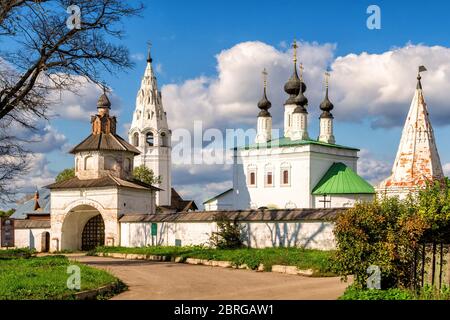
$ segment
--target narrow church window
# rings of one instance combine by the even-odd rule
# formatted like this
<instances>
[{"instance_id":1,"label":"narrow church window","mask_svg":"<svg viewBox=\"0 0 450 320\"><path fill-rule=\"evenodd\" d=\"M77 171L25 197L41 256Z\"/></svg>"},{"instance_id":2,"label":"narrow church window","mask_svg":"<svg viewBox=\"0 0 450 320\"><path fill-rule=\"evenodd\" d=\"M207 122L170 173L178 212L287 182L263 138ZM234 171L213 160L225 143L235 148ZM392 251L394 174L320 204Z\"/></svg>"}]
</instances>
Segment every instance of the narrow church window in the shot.
<instances>
[{"instance_id":1,"label":"narrow church window","mask_svg":"<svg viewBox=\"0 0 450 320\"><path fill-rule=\"evenodd\" d=\"M256 173L254 172L250 172L250 185L254 186L255 184L256 186Z\"/></svg>"},{"instance_id":2,"label":"narrow church window","mask_svg":"<svg viewBox=\"0 0 450 320\"><path fill-rule=\"evenodd\" d=\"M282 180L285 185L289 184L289 171L287 170L283 170L283 175L282 173L283 177Z\"/></svg>"},{"instance_id":3,"label":"narrow church window","mask_svg":"<svg viewBox=\"0 0 450 320\"><path fill-rule=\"evenodd\" d=\"M273 177L272 172L267 172L266 177L266 186L273 186Z\"/></svg>"},{"instance_id":4,"label":"narrow church window","mask_svg":"<svg viewBox=\"0 0 450 320\"><path fill-rule=\"evenodd\" d=\"M136 131L136 133L134 133L133 138L133 145L135 146L139 146L139 135Z\"/></svg>"},{"instance_id":5,"label":"narrow church window","mask_svg":"<svg viewBox=\"0 0 450 320\"><path fill-rule=\"evenodd\" d=\"M86 170L90 170L94 169L94 160L92 156L89 156L85 158L84 165L84 169Z\"/></svg>"},{"instance_id":6,"label":"narrow church window","mask_svg":"<svg viewBox=\"0 0 450 320\"><path fill-rule=\"evenodd\" d=\"M166 133L164 132L161 133L162 142L162 146L168 146L168 138Z\"/></svg>"},{"instance_id":7,"label":"narrow church window","mask_svg":"<svg viewBox=\"0 0 450 320\"><path fill-rule=\"evenodd\" d=\"M146 135L146 141L149 146L153 146L154 144L154 136L152 132L148 132Z\"/></svg>"}]
</instances>

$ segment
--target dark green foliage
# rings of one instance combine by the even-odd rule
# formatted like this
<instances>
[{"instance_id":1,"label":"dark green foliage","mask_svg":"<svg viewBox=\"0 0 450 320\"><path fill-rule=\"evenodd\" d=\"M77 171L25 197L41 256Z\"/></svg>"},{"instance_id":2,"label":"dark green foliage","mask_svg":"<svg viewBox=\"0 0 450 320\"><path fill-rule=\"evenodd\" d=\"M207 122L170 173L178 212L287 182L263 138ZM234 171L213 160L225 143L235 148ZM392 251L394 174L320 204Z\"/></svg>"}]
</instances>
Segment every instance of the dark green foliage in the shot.
<instances>
[{"instance_id":1,"label":"dark green foliage","mask_svg":"<svg viewBox=\"0 0 450 320\"><path fill-rule=\"evenodd\" d=\"M340 215L337 219L334 232L336 237L338 248L335 264L335 271L343 276L350 274L355 274L355 288L362 289L366 287L367 269L370 265L376 265L381 268L382 282L382 288L409 288L413 286L414 282L412 266L414 265L415 255L423 242L450 242L450 191L448 178L447 180L430 184L416 195L403 200L396 198L385 198L376 200L372 203L360 203Z\"/></svg>"},{"instance_id":2,"label":"dark green foliage","mask_svg":"<svg viewBox=\"0 0 450 320\"><path fill-rule=\"evenodd\" d=\"M15 211L15 209L10 209L6 211L0 210L0 217L8 217L12 215Z\"/></svg>"},{"instance_id":3,"label":"dark green foliage","mask_svg":"<svg viewBox=\"0 0 450 320\"><path fill-rule=\"evenodd\" d=\"M21 258L25 258L25 259L29 258L35 254L35 250L33 250L25 248L20 248L22 249L16 249L0 250L0 260L12 259Z\"/></svg>"},{"instance_id":4,"label":"dark green foliage","mask_svg":"<svg viewBox=\"0 0 450 320\"><path fill-rule=\"evenodd\" d=\"M155 178L153 170L149 169L144 165L141 165L133 169L133 176L135 179L150 185L156 184L160 184L161 182L161 178L160 176L156 177Z\"/></svg>"},{"instance_id":5,"label":"dark green foliage","mask_svg":"<svg viewBox=\"0 0 450 320\"><path fill-rule=\"evenodd\" d=\"M232 222L226 215L220 214L215 217L215 221L217 225L218 232L213 232L210 238L210 244L215 247L219 249L236 249L244 247L244 240L243 227L237 222L237 218Z\"/></svg>"},{"instance_id":6,"label":"dark green foliage","mask_svg":"<svg viewBox=\"0 0 450 320\"><path fill-rule=\"evenodd\" d=\"M410 300L414 299L414 295L410 291L402 289L397 289L397 288L385 290L365 289L364 290L358 289L354 286L349 286L346 290L343 296L338 299L343 300Z\"/></svg>"},{"instance_id":7,"label":"dark green foliage","mask_svg":"<svg viewBox=\"0 0 450 320\"><path fill-rule=\"evenodd\" d=\"M55 179L55 182L60 182L68 180L75 177L75 169L73 168L66 168L57 175Z\"/></svg>"}]
</instances>

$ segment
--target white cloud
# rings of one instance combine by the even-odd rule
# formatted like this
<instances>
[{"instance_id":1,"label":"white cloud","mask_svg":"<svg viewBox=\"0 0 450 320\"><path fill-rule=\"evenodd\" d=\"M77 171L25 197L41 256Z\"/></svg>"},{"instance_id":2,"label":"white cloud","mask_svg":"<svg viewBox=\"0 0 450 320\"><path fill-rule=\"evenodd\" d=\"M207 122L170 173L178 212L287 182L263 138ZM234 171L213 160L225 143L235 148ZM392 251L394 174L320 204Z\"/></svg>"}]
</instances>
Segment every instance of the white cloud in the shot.
<instances>
[{"instance_id":1,"label":"white cloud","mask_svg":"<svg viewBox=\"0 0 450 320\"><path fill-rule=\"evenodd\" d=\"M392 164L382 160L377 159L369 150L365 149L361 149L359 153L360 158L358 162L358 174L374 185L376 185L383 180L389 176L391 172Z\"/></svg>"},{"instance_id":2,"label":"white cloud","mask_svg":"<svg viewBox=\"0 0 450 320\"><path fill-rule=\"evenodd\" d=\"M103 92L99 86L81 77L77 77L78 84L76 84L77 88L77 92L64 91L59 94L55 94L50 98L52 102L49 112L51 118L55 118L55 117L72 120L89 121L91 115L96 112L96 106L98 99ZM113 111L117 116L120 112L122 102L120 98L111 91L108 95L111 102Z\"/></svg>"},{"instance_id":3,"label":"white cloud","mask_svg":"<svg viewBox=\"0 0 450 320\"><path fill-rule=\"evenodd\" d=\"M450 163L446 163L443 165L443 169L445 176L450 177Z\"/></svg>"},{"instance_id":4,"label":"white cloud","mask_svg":"<svg viewBox=\"0 0 450 320\"><path fill-rule=\"evenodd\" d=\"M373 127L402 126L412 98L416 82L417 65L426 65L429 71L423 74L423 86L433 122L435 126L450 123L450 111L447 107L447 94L450 90L450 49L438 46L413 45L409 44L402 48L396 48L380 54L360 53L334 58L335 44L300 43L299 60L304 63L305 81L308 87L306 94L309 100L309 112L312 126L317 126L316 116L319 111L318 107L323 98L323 74L329 65L332 71L330 87L330 97L335 105L334 114L337 121L351 121L358 122L368 118ZM267 68L269 73L268 96L272 103L271 111L274 121L274 126L282 126L283 104L287 97L283 89L284 84L292 73L292 50L280 50L261 42L242 42L217 54L217 76L211 77L200 76L196 78L186 80L180 84L170 84L162 87L163 100L172 128L192 128L192 122L197 119L202 119L205 127L228 128L256 126L257 103L261 96L262 87L261 72L263 68Z\"/></svg>"},{"instance_id":5,"label":"white cloud","mask_svg":"<svg viewBox=\"0 0 450 320\"><path fill-rule=\"evenodd\" d=\"M143 61L145 59L145 55L142 53L135 53L130 55L131 59L139 61Z\"/></svg>"},{"instance_id":6,"label":"white cloud","mask_svg":"<svg viewBox=\"0 0 450 320\"><path fill-rule=\"evenodd\" d=\"M172 128L186 128L191 129L194 120L202 120L204 128L210 127L221 128L234 128L242 126L255 126L258 110L256 105L262 94L262 82L261 73L264 67L268 70L269 74L268 94L272 104L271 112L278 122L282 120L283 104L287 97L282 87L292 73L293 69L292 54L291 50L285 51L280 51L271 46L261 42L243 42L217 55L217 77L210 78L202 76L187 80L181 84L171 84L163 86L162 91L164 104ZM311 79L320 77L332 59L335 46L332 44L302 43L299 60L305 64L305 77L307 82Z\"/></svg>"}]
</instances>

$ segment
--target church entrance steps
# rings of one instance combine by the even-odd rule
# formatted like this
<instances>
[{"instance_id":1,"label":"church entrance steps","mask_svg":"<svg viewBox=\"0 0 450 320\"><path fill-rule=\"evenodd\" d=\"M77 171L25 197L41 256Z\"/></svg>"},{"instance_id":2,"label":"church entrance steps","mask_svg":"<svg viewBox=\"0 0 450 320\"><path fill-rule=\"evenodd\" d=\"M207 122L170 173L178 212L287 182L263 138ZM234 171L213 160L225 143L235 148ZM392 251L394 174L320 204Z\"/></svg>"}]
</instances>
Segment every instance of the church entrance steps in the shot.
<instances>
[{"instance_id":1,"label":"church entrance steps","mask_svg":"<svg viewBox=\"0 0 450 320\"><path fill-rule=\"evenodd\" d=\"M166 262L172 261L178 263L182 263L194 265L202 265L207 266L227 268L244 269L250 270L252 269L245 264L237 266L233 265L231 261L222 261L210 260L194 258L188 258L178 257L172 258L169 256L164 256L140 254L118 253L104 253L100 252L96 255L103 257L107 257L123 259L140 260L144 260ZM277 265L273 265L270 272L282 273L290 275L296 275L308 277L312 277L314 270L310 269L302 270L295 266ZM264 265L261 263L255 271L261 272L264 271Z\"/></svg>"}]
</instances>

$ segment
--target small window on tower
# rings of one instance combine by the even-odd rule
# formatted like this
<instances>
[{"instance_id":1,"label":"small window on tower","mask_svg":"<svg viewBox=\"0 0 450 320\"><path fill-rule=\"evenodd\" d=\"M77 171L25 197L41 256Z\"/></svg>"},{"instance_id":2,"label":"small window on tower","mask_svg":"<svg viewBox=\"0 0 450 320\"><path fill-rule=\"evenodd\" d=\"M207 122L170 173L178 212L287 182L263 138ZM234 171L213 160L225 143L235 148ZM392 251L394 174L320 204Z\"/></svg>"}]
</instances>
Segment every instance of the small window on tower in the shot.
<instances>
[{"instance_id":1,"label":"small window on tower","mask_svg":"<svg viewBox=\"0 0 450 320\"><path fill-rule=\"evenodd\" d=\"M146 141L149 146L154 146L154 136L152 132L148 132L146 135Z\"/></svg>"},{"instance_id":2,"label":"small window on tower","mask_svg":"<svg viewBox=\"0 0 450 320\"><path fill-rule=\"evenodd\" d=\"M139 135L136 131L136 133L134 133L133 138L133 145L135 146L139 146Z\"/></svg>"},{"instance_id":3,"label":"small window on tower","mask_svg":"<svg viewBox=\"0 0 450 320\"><path fill-rule=\"evenodd\" d=\"M162 146L166 146L170 145L168 143L168 137L166 133L164 132L162 132L161 135L162 142Z\"/></svg>"}]
</instances>

